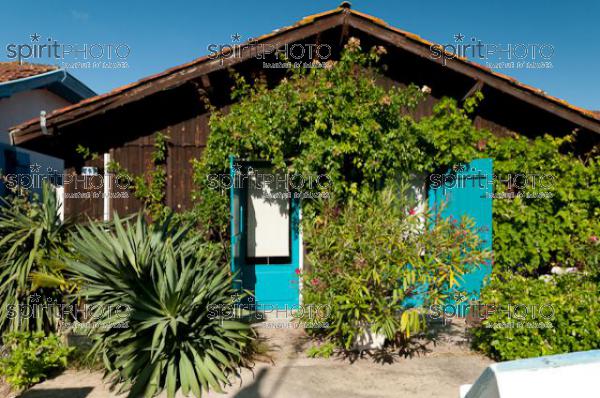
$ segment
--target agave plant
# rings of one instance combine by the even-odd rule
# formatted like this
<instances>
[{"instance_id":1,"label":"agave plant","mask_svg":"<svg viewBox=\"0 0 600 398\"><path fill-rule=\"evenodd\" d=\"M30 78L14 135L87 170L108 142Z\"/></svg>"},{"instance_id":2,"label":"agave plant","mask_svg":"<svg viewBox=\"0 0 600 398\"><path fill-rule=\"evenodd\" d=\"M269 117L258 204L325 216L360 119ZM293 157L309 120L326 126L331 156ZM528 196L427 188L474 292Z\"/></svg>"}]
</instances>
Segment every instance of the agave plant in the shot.
<instances>
[{"instance_id":1,"label":"agave plant","mask_svg":"<svg viewBox=\"0 0 600 398\"><path fill-rule=\"evenodd\" d=\"M16 195L6 198L0 198L0 332L22 330L44 331L48 332L56 329L56 317L48 303L60 303L64 293L72 291L73 287L63 275L64 259L70 252L70 237L74 224L67 220L63 222L60 218L60 205L57 201L53 187L49 184L43 184L41 197L36 195L32 199L22 195Z\"/></svg>"},{"instance_id":2,"label":"agave plant","mask_svg":"<svg viewBox=\"0 0 600 398\"><path fill-rule=\"evenodd\" d=\"M141 215L134 221L121 221L116 217L113 230L107 231L97 224L78 228L78 237L73 241L78 257L70 262L68 269L81 280L80 295L95 309L90 313L94 323L89 335L96 339L91 355L101 355L106 368L105 376L115 382L123 382L120 390L129 390L129 397L153 396L165 390L168 397L173 397L180 389L186 396L190 391L199 398L204 390L222 391L222 386L229 384L229 378L244 362L244 353L253 339L252 329L245 323L219 317L214 309L232 304L236 293L232 287L232 278L220 258L218 246L204 242L190 228L175 224L169 219L160 224L148 225Z\"/></svg>"}]
</instances>

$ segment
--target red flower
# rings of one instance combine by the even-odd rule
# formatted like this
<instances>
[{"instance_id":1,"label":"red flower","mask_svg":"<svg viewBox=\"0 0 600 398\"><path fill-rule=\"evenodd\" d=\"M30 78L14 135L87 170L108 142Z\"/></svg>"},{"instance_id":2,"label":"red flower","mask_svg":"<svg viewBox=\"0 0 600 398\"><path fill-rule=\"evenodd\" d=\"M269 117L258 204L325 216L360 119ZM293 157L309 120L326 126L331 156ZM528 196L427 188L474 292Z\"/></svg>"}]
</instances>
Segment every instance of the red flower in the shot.
<instances>
[{"instance_id":1,"label":"red flower","mask_svg":"<svg viewBox=\"0 0 600 398\"><path fill-rule=\"evenodd\" d=\"M412 208L414 209L410 209L409 212L410 215L415 215L416 213L416 209Z\"/></svg>"},{"instance_id":2,"label":"red flower","mask_svg":"<svg viewBox=\"0 0 600 398\"><path fill-rule=\"evenodd\" d=\"M314 286L317 286L320 282L318 278L313 278L310 283Z\"/></svg>"},{"instance_id":3,"label":"red flower","mask_svg":"<svg viewBox=\"0 0 600 398\"><path fill-rule=\"evenodd\" d=\"M301 273L301 271L298 267L296 270L295 268L295 273L296 275L300 275Z\"/></svg>"}]
</instances>

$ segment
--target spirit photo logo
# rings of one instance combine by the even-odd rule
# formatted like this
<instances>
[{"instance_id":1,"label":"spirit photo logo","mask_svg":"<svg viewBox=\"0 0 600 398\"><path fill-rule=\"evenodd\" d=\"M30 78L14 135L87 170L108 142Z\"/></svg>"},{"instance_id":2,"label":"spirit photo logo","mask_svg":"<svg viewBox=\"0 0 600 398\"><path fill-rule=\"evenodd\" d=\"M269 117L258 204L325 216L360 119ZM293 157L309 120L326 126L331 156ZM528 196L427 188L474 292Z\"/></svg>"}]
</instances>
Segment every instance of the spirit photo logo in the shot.
<instances>
[{"instance_id":1,"label":"spirit photo logo","mask_svg":"<svg viewBox=\"0 0 600 398\"><path fill-rule=\"evenodd\" d=\"M222 65L225 59L234 58L241 58L249 52L250 56L260 60L266 59L266 56L274 54L277 59L287 60L291 62L309 59L319 62L323 62L331 58L332 50L328 44L304 43L283 44L275 43L260 43L250 37L245 43L241 43L241 35L237 33L231 36L233 44L219 44L213 43L206 46L209 53L208 57L211 59L219 59Z\"/></svg>"},{"instance_id":2,"label":"spirit photo logo","mask_svg":"<svg viewBox=\"0 0 600 398\"><path fill-rule=\"evenodd\" d=\"M508 193L515 193L515 197L524 190L531 194L535 192L537 194L543 193L552 196L550 191L554 186L556 177L552 174L540 173L517 173L511 174L491 173L493 174L486 173L464 164L459 164L452 167L452 171L447 173L432 173L429 177L429 183L431 188L435 189L442 188L445 194L448 189L470 187L484 190L488 188L492 188L498 184L504 188Z\"/></svg>"},{"instance_id":3,"label":"spirit photo logo","mask_svg":"<svg viewBox=\"0 0 600 398\"><path fill-rule=\"evenodd\" d=\"M5 188L11 191L24 190L29 192L33 192L41 190L45 182L57 187L65 187L65 198L78 199L84 199L104 197L104 193L105 187L108 191L108 197L118 199L129 198L129 191L134 185L131 177L125 174L117 174L111 173L90 175L63 173L51 167L43 168L38 163L29 164L29 172L0 174L0 188Z\"/></svg>"},{"instance_id":4,"label":"spirit photo logo","mask_svg":"<svg viewBox=\"0 0 600 398\"><path fill-rule=\"evenodd\" d=\"M207 179L208 187L212 189L216 189L220 190L232 188L236 189L250 187L261 189L267 186L278 189L299 191L303 189L317 189L322 191L331 186L331 181L328 175L324 174L312 175L305 175L298 173L289 174L289 173L264 172L257 168L249 167L244 169L238 165L234 165L234 171L233 176L229 174L208 174Z\"/></svg>"},{"instance_id":5,"label":"spirit photo logo","mask_svg":"<svg viewBox=\"0 0 600 398\"><path fill-rule=\"evenodd\" d=\"M10 43L6 45L6 56L9 60L24 61L31 61L50 60L61 61L64 68L123 68L128 66L125 60L129 57L131 50L127 44L123 43L63 43L51 37L44 37L38 33L34 33L29 36L31 40L27 43Z\"/></svg>"},{"instance_id":6,"label":"spirit photo logo","mask_svg":"<svg viewBox=\"0 0 600 398\"><path fill-rule=\"evenodd\" d=\"M472 37L467 41L466 36L461 33L454 34L454 43L448 44L432 44L430 47L432 58L437 59L441 59L444 66L446 65L448 60L458 58L469 58L482 63L491 68L502 69L532 69L553 68L551 61L555 50L553 45L546 43L484 43L482 40Z\"/></svg>"}]
</instances>

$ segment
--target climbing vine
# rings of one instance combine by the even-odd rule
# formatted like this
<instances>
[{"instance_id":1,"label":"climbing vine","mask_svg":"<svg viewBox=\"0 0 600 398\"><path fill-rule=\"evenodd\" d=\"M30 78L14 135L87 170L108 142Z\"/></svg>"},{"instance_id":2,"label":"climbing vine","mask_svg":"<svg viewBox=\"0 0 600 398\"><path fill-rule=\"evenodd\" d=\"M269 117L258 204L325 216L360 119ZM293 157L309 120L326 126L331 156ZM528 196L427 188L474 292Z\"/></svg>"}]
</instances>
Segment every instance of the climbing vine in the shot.
<instances>
[{"instance_id":1,"label":"climbing vine","mask_svg":"<svg viewBox=\"0 0 600 398\"><path fill-rule=\"evenodd\" d=\"M250 160L268 160L279 170L306 178L325 175L329 182L326 187L304 186L303 191L324 189L342 201L351 198L368 197L370 193L381 188L391 180L408 180L413 173L426 172L458 162L468 161L478 153L476 145L482 133L473 129L467 115L479 97L467 99L467 106L460 108L451 99L442 100L431 117L418 121L409 115L425 95L418 86L385 88L378 84L379 74L378 63L386 51L383 47L376 47L367 52L363 52L357 39L351 39L337 62L328 62L324 68L294 69L277 87L271 88L259 80L250 83L242 76L234 75L237 83L231 96L238 101L225 112L214 111L210 120L211 131L204 155L194 163L196 187L197 213L203 224L220 233L226 231L228 220L228 198L223 188L219 189L208 182L207 175L228 175L228 155ZM306 215L310 201L304 203Z\"/></svg>"},{"instance_id":2,"label":"climbing vine","mask_svg":"<svg viewBox=\"0 0 600 398\"><path fill-rule=\"evenodd\" d=\"M532 140L514 133L512 137L500 138L473 126L472 116L483 96L478 92L460 105L454 99L443 98L434 107L431 115L418 120L410 115L424 95L417 86L384 88L376 82L383 67L379 62L387 50L379 46L364 53L357 39L350 39L338 62L327 62L324 68L294 69L274 88L259 80L252 82L237 74L232 96L237 102L225 112L214 111L210 121L211 132L203 157L194 162L195 196L196 201L195 216L206 229L222 235L227 231L229 211L227 189L209 184L207 175L228 175L228 155L251 160L268 160L277 168L292 174L298 173L304 176L327 175L330 182L326 189L334 196L342 200L365 197L391 180L409 180L411 175L429 173L477 158L494 158L494 172L500 176L493 186L496 193L506 192L509 188L503 180L510 174L552 174L554 178L549 197L518 197L494 200L493 244L496 268L531 275L546 273L553 266L593 267L594 257L588 254L600 234L598 222L600 218L600 167L597 158L580 159L571 152L572 134L560 139L546 136ZM539 187L521 187L521 193L539 193ZM311 206L311 201L305 201L304 206Z\"/></svg>"},{"instance_id":3,"label":"climbing vine","mask_svg":"<svg viewBox=\"0 0 600 398\"><path fill-rule=\"evenodd\" d=\"M572 267L587 271L598 268L598 256L593 254L597 248L600 231L600 160L592 156L584 160L575 156L568 150L575 136L569 134L563 138L555 138L548 135L531 140L515 134L512 138L490 140L487 156L494 158L494 172L497 176L498 182L495 187L496 194L517 190L515 197L495 199L493 205L493 245L497 268L522 274L526 276L537 276L549 273L553 266ZM512 179L512 188L505 182ZM547 181L540 180L543 175Z\"/></svg>"}]
</instances>

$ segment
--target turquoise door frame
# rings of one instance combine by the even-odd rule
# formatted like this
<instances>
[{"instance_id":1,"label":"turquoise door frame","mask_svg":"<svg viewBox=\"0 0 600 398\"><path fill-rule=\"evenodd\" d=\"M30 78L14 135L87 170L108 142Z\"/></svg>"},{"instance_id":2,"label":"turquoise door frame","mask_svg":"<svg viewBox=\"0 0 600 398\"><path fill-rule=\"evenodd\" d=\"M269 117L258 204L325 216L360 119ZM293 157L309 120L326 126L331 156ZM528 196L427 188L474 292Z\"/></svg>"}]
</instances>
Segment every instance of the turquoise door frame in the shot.
<instances>
[{"instance_id":1,"label":"turquoise door frame","mask_svg":"<svg viewBox=\"0 0 600 398\"><path fill-rule=\"evenodd\" d=\"M245 172L249 166L256 166L264 163L240 161L230 155L230 177L231 181L230 196L231 248L231 271L237 274L235 286L253 293L257 311L289 310L296 309L299 304L299 277L296 271L300 265L300 206L299 199L290 198L289 212L290 226L290 255L285 258L279 258L274 261L267 259L249 259L246 254L247 236L247 221L248 211L247 206L248 180L244 176Z\"/></svg>"},{"instance_id":2,"label":"turquoise door frame","mask_svg":"<svg viewBox=\"0 0 600 398\"><path fill-rule=\"evenodd\" d=\"M448 171L443 179L437 181L445 181L441 184L433 184L439 186L430 186L428 193L429 205L433 212L441 212L441 217L445 218L452 217L457 220L466 215L474 220L477 232L482 241L482 249L492 250L492 206L493 180L493 159L486 158L474 160L455 171ZM491 263L486 262L473 271L463 275L462 280L459 284L459 290L465 293L465 299L471 301L479 300L480 292L486 278L492 271Z\"/></svg>"}]
</instances>

